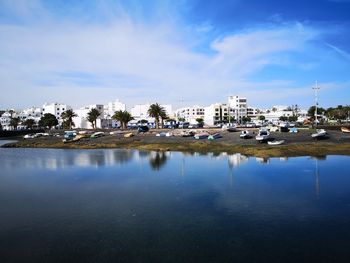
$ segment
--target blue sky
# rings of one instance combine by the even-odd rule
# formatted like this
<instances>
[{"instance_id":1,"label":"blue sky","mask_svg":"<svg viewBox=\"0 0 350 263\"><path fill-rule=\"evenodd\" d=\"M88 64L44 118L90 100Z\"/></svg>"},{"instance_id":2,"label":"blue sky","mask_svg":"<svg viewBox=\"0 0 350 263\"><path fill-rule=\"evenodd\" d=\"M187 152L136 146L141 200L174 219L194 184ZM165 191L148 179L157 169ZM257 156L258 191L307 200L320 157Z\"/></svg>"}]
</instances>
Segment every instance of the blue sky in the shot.
<instances>
[{"instance_id":1,"label":"blue sky","mask_svg":"<svg viewBox=\"0 0 350 263\"><path fill-rule=\"evenodd\" d=\"M118 98L130 107L134 104L148 102L172 103L175 107L183 105L207 105L214 102L225 102L228 95L235 94L246 96L251 106L265 107L296 104L306 108L313 103L312 87L317 79L321 87L320 105L326 107L341 104L350 104L350 0L288 1L269 0L265 1L201 1L197 0L161 1L115 1L111 0L91 1L80 1L0 0L0 92L0 108L21 108L56 101L70 104L75 107L96 103L104 103Z\"/></svg>"}]
</instances>

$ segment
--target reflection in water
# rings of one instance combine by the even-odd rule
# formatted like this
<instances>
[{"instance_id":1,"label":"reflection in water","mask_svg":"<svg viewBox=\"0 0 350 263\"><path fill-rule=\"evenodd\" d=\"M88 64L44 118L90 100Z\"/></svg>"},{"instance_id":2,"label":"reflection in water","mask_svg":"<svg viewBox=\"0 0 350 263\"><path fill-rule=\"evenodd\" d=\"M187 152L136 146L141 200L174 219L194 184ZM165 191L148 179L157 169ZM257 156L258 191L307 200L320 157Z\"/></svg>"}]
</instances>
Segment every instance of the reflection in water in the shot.
<instances>
[{"instance_id":1,"label":"reflection in water","mask_svg":"<svg viewBox=\"0 0 350 263\"><path fill-rule=\"evenodd\" d=\"M228 156L228 163L229 167L234 167L238 166L237 167L244 163L248 161L248 157L239 153L235 153L237 154L229 155Z\"/></svg>"},{"instance_id":2,"label":"reflection in water","mask_svg":"<svg viewBox=\"0 0 350 263\"><path fill-rule=\"evenodd\" d=\"M323 161L302 157L282 161L278 158L271 158L269 164L261 164L241 154L213 156L190 156L177 152L142 152L130 150L76 150L0 149L1 170L0 175L1 210L0 225L0 252L3 262L209 262L334 262L333 254L337 256L337 262L348 262L349 254L347 245L350 238L350 210L346 209L350 201L349 191L350 179L347 173L350 167L350 157L332 156ZM319 195L320 185L319 174L322 175L322 200L316 200L314 192L314 175L316 175L316 191ZM67 168L56 171L51 168ZM145 162L145 169L139 169Z\"/></svg>"},{"instance_id":3,"label":"reflection in water","mask_svg":"<svg viewBox=\"0 0 350 263\"><path fill-rule=\"evenodd\" d=\"M315 179L315 189L316 197L319 198L320 196L320 183L319 166L319 161L325 161L327 158L327 156L313 156L310 158L315 160L315 173L314 171Z\"/></svg>"},{"instance_id":4,"label":"reflection in water","mask_svg":"<svg viewBox=\"0 0 350 263\"><path fill-rule=\"evenodd\" d=\"M320 187L319 172L318 164L318 160L316 157L315 164L315 183L316 195L318 199L320 195Z\"/></svg>"},{"instance_id":5,"label":"reflection in water","mask_svg":"<svg viewBox=\"0 0 350 263\"><path fill-rule=\"evenodd\" d=\"M131 150L126 150L124 151L115 151L113 152L114 160L116 163L121 164L126 163L132 160L134 155L134 152ZM142 157L142 152L139 152L139 156Z\"/></svg>"},{"instance_id":6,"label":"reflection in water","mask_svg":"<svg viewBox=\"0 0 350 263\"><path fill-rule=\"evenodd\" d=\"M270 159L271 158L265 157L256 157L256 161L259 163L264 164L268 164Z\"/></svg>"},{"instance_id":7,"label":"reflection in water","mask_svg":"<svg viewBox=\"0 0 350 263\"><path fill-rule=\"evenodd\" d=\"M164 166L167 160L167 153L165 152L160 152L156 151L158 152L151 152L149 155L149 161L150 165L153 170L158 170L163 166Z\"/></svg>"}]
</instances>

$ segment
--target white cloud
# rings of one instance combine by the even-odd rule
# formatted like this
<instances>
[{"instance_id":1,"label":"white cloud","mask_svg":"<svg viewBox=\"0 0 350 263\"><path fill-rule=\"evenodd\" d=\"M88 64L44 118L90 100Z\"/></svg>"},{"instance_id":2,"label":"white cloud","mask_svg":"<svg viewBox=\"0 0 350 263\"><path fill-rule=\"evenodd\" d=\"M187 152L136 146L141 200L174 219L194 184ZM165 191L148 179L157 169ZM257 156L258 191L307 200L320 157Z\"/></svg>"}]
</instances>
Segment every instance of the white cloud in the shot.
<instances>
[{"instance_id":1,"label":"white cloud","mask_svg":"<svg viewBox=\"0 0 350 263\"><path fill-rule=\"evenodd\" d=\"M192 50L192 43L197 40L181 33L182 29L167 21L160 24L143 24L133 20L125 13L115 16L107 23L84 24L70 20L61 21L45 13L45 23L32 23L21 25L0 24L0 66L1 92L6 96L1 96L0 103L8 106L40 104L45 101L61 101L76 105L113 100L117 97L128 103L138 103L157 100L163 103L178 103L181 98L194 103L205 104L215 101L222 101L231 93L242 93L252 95L259 90L264 89L264 85L257 85L247 80L249 76L265 66L276 63L275 55L285 52L301 52L305 44L318 36L318 32L300 24L286 25L276 28L252 30L229 35L212 41L210 45L215 54L201 53ZM24 7L15 12L31 17L27 12L33 8ZM193 29L198 35L198 28ZM270 91L267 87L266 92Z\"/></svg>"}]
</instances>

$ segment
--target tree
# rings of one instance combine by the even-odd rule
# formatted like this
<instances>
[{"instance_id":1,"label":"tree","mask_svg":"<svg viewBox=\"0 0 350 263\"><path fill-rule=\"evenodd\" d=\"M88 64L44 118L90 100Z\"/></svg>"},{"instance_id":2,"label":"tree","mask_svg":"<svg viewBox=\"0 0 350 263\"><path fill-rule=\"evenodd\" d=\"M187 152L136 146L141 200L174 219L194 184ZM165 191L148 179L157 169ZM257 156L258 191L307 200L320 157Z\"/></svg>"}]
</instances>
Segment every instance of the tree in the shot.
<instances>
[{"instance_id":1,"label":"tree","mask_svg":"<svg viewBox=\"0 0 350 263\"><path fill-rule=\"evenodd\" d=\"M229 117L228 115L228 122L231 123L235 122L235 117L230 115Z\"/></svg>"},{"instance_id":2,"label":"tree","mask_svg":"<svg viewBox=\"0 0 350 263\"><path fill-rule=\"evenodd\" d=\"M185 120L185 118L179 117L178 120L180 122L184 122Z\"/></svg>"},{"instance_id":3,"label":"tree","mask_svg":"<svg viewBox=\"0 0 350 263\"><path fill-rule=\"evenodd\" d=\"M266 119L265 116L261 115L260 114L259 119L260 121L264 121Z\"/></svg>"},{"instance_id":4,"label":"tree","mask_svg":"<svg viewBox=\"0 0 350 263\"><path fill-rule=\"evenodd\" d=\"M311 106L308 110L308 116L313 117L315 116L315 106ZM318 107L317 110L317 115L320 115L324 113L325 111L325 109L321 107Z\"/></svg>"},{"instance_id":5,"label":"tree","mask_svg":"<svg viewBox=\"0 0 350 263\"><path fill-rule=\"evenodd\" d=\"M73 118L78 116L73 110L69 109L70 110L67 110L61 114L62 120L63 118L63 123L64 127L70 129L75 126L74 121L73 123Z\"/></svg>"},{"instance_id":6,"label":"tree","mask_svg":"<svg viewBox=\"0 0 350 263\"><path fill-rule=\"evenodd\" d=\"M166 113L163 107L161 106L157 103L150 105L150 106L148 110L148 115L151 117L155 118L155 124L156 128L159 128L159 119L162 118L163 120L165 116L166 118Z\"/></svg>"},{"instance_id":7,"label":"tree","mask_svg":"<svg viewBox=\"0 0 350 263\"><path fill-rule=\"evenodd\" d=\"M48 113L46 113L39 121L39 126L42 127L48 127L50 129L55 126L58 125L58 121L54 114Z\"/></svg>"},{"instance_id":8,"label":"tree","mask_svg":"<svg viewBox=\"0 0 350 263\"><path fill-rule=\"evenodd\" d=\"M326 115L329 119L336 120L340 122L343 120L347 119L349 117L350 107L348 106L346 106L338 105L337 108L332 108L332 107L327 109L326 111Z\"/></svg>"},{"instance_id":9,"label":"tree","mask_svg":"<svg viewBox=\"0 0 350 263\"><path fill-rule=\"evenodd\" d=\"M284 122L288 120L288 117L286 116L281 116L280 115L279 120Z\"/></svg>"},{"instance_id":10,"label":"tree","mask_svg":"<svg viewBox=\"0 0 350 263\"><path fill-rule=\"evenodd\" d=\"M18 117L16 117L12 118L11 116L10 122L10 126L13 127L14 130L16 130L20 122L20 118Z\"/></svg>"},{"instance_id":11,"label":"tree","mask_svg":"<svg viewBox=\"0 0 350 263\"><path fill-rule=\"evenodd\" d=\"M36 123L34 119L27 119L23 122L23 126L24 124L28 129L32 129L35 124L36 126Z\"/></svg>"},{"instance_id":12,"label":"tree","mask_svg":"<svg viewBox=\"0 0 350 263\"><path fill-rule=\"evenodd\" d=\"M114 119L120 122L123 129L125 129L127 127L127 123L133 119L133 118L129 112L120 110L118 111L116 111L112 117Z\"/></svg>"},{"instance_id":13,"label":"tree","mask_svg":"<svg viewBox=\"0 0 350 263\"><path fill-rule=\"evenodd\" d=\"M198 124L202 124L204 122L203 118L196 118L196 120Z\"/></svg>"},{"instance_id":14,"label":"tree","mask_svg":"<svg viewBox=\"0 0 350 263\"><path fill-rule=\"evenodd\" d=\"M101 113L96 108L92 108L87 114L87 119L91 124L94 130L96 127L97 123L97 119L100 115Z\"/></svg>"},{"instance_id":15,"label":"tree","mask_svg":"<svg viewBox=\"0 0 350 263\"><path fill-rule=\"evenodd\" d=\"M277 110L277 108L273 107L272 110L274 112L278 111Z\"/></svg>"},{"instance_id":16,"label":"tree","mask_svg":"<svg viewBox=\"0 0 350 263\"><path fill-rule=\"evenodd\" d=\"M251 120L251 118L247 116L243 116L242 119L242 120L244 123L252 121Z\"/></svg>"},{"instance_id":17,"label":"tree","mask_svg":"<svg viewBox=\"0 0 350 263\"><path fill-rule=\"evenodd\" d=\"M169 118L166 114L165 110L163 110L160 115L161 122L161 126L163 129L164 125L164 120L169 119Z\"/></svg>"},{"instance_id":18,"label":"tree","mask_svg":"<svg viewBox=\"0 0 350 263\"><path fill-rule=\"evenodd\" d=\"M299 119L298 118L295 114L294 116L289 116L288 119L289 122L295 122Z\"/></svg>"}]
</instances>

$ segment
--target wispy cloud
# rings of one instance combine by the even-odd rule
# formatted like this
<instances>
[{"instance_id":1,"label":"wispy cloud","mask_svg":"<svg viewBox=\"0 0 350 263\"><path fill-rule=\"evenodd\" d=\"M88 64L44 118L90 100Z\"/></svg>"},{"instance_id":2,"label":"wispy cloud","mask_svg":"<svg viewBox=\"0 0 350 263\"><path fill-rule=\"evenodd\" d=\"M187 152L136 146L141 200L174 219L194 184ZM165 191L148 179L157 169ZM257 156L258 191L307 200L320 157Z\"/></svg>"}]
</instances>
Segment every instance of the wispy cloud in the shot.
<instances>
[{"instance_id":1,"label":"wispy cloud","mask_svg":"<svg viewBox=\"0 0 350 263\"><path fill-rule=\"evenodd\" d=\"M350 61L350 54L339 48L335 46L328 43L325 44L332 49L341 56L346 59Z\"/></svg>"},{"instance_id":2,"label":"wispy cloud","mask_svg":"<svg viewBox=\"0 0 350 263\"><path fill-rule=\"evenodd\" d=\"M229 93L237 93L252 96L252 101L256 102L254 94L275 94L277 87L274 83L271 87L249 81L249 76L263 68L277 63L276 57L282 54L304 52L305 47L318 38L321 32L300 23L285 23L278 27L254 28L238 32L232 32L210 40L206 44L209 52L200 52L193 46L197 41L198 34L206 34L213 29L210 24L194 25L182 30L182 23L176 23L173 17L168 20L146 22L134 17L122 6L110 5L109 1L102 2L98 8L99 15L104 14L108 16L108 23L94 20L83 23L72 18L64 19L55 15L38 1L33 1L29 6L25 0L14 6L5 1L7 8L12 8L13 15L32 22L28 23L4 23L0 25L0 75L2 90L6 95L0 98L1 105L27 105L38 104L44 101L62 101L75 105L102 102L119 98L130 104L156 100L165 103L178 103L181 98L201 104L224 100ZM277 101L281 96L270 95ZM162 6L162 13L167 13L166 7ZM34 18L33 14L40 14L40 19ZM293 96L292 91L283 93ZM268 103L274 103L271 98Z\"/></svg>"}]
</instances>

